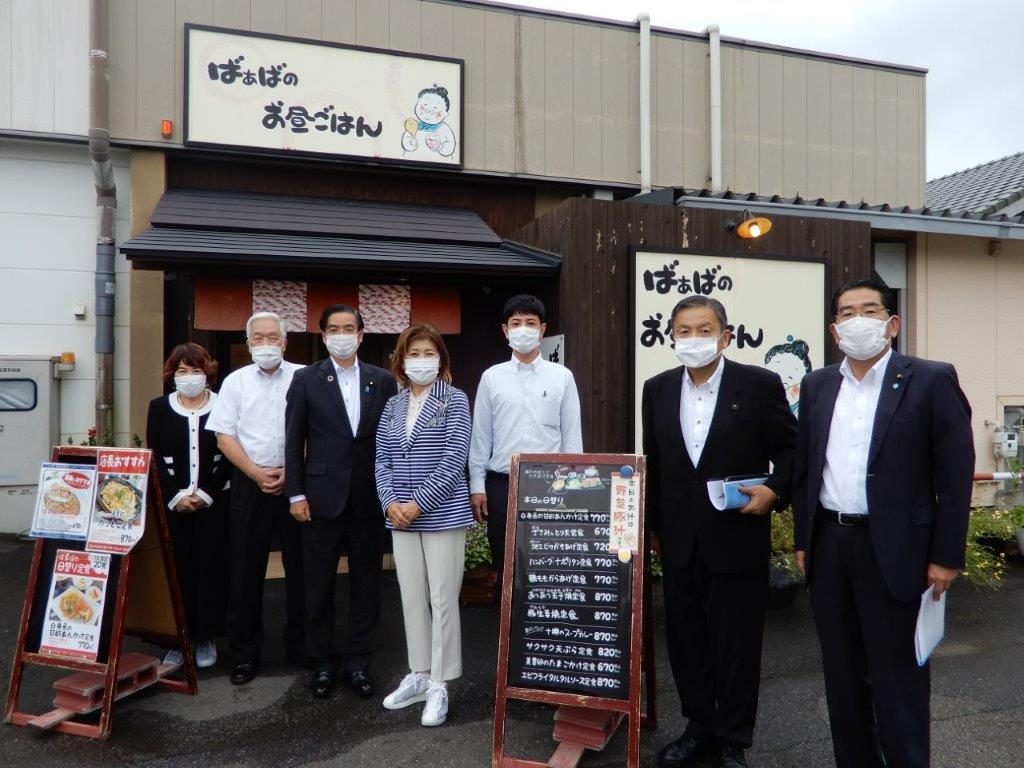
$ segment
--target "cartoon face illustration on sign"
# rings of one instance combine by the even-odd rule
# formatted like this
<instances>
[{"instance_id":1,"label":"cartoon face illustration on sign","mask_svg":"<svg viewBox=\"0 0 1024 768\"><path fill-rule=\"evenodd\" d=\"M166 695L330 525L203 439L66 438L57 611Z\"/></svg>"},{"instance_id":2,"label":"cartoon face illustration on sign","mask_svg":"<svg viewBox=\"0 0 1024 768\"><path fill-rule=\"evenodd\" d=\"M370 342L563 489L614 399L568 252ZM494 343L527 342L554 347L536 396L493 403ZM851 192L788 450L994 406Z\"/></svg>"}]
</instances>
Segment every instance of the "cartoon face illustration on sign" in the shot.
<instances>
[{"instance_id":1,"label":"cartoon face illustration on sign","mask_svg":"<svg viewBox=\"0 0 1024 768\"><path fill-rule=\"evenodd\" d=\"M802 340L796 340L791 336L787 336L787 343L772 346L765 355L765 366L779 375L784 385L788 403L794 415L798 413L801 380L803 376L812 371L808 344Z\"/></svg>"},{"instance_id":2,"label":"cartoon face illustration on sign","mask_svg":"<svg viewBox=\"0 0 1024 768\"><path fill-rule=\"evenodd\" d=\"M404 123L404 131L402 135L402 147L407 152L416 152L422 145L428 152L435 152L443 157L452 157L456 148L456 139L454 131L445 121L452 109L447 89L435 83L432 87L422 89L419 93L414 109L415 117L407 118Z\"/></svg>"}]
</instances>

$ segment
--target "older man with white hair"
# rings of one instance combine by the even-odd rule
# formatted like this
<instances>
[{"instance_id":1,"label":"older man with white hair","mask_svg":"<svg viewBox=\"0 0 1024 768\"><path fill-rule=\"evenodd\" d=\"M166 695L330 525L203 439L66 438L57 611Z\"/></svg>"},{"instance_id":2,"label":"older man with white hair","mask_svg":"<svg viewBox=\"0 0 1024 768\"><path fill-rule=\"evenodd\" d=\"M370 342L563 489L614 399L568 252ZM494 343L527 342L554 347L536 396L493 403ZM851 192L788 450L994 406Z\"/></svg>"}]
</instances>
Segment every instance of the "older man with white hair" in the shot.
<instances>
[{"instance_id":1,"label":"older man with white hair","mask_svg":"<svg viewBox=\"0 0 1024 768\"><path fill-rule=\"evenodd\" d=\"M226 377L205 428L217 433L218 447L235 468L231 486L229 525L231 557L226 630L235 665L229 679L238 686L252 681L259 669L263 639L263 587L271 543L275 530L280 543L286 578L287 617L284 632L284 643L289 660L301 663L305 657L303 565L300 524L290 515L288 498L283 495L285 479L285 399L295 371L302 366L283 360L287 339L286 325L277 314L259 311L246 322L246 338L253 362Z\"/></svg>"}]
</instances>

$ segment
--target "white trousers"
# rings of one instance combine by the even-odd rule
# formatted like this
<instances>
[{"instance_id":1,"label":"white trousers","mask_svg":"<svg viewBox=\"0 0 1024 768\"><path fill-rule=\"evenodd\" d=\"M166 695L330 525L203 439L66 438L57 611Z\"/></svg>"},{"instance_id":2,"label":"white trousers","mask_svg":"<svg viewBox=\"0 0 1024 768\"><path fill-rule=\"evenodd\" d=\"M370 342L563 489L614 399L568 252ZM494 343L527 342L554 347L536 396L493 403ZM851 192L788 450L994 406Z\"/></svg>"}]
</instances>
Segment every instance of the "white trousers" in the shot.
<instances>
[{"instance_id":1,"label":"white trousers","mask_svg":"<svg viewBox=\"0 0 1024 768\"><path fill-rule=\"evenodd\" d=\"M462 673L461 632L459 598L464 569L466 528L426 533L393 530L393 551L401 594L410 670L416 672L430 671L431 680L441 682L459 678Z\"/></svg>"}]
</instances>

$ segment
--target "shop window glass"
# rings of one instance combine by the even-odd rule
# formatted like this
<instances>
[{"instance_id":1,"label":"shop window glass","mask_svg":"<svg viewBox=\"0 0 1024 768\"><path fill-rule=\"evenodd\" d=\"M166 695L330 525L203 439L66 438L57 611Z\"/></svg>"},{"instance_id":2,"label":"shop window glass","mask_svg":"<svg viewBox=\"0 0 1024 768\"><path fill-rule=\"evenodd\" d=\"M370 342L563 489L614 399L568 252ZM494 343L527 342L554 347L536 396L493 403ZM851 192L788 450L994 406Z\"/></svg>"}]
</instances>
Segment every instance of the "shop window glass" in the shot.
<instances>
[{"instance_id":1,"label":"shop window glass","mask_svg":"<svg viewBox=\"0 0 1024 768\"><path fill-rule=\"evenodd\" d=\"M29 411L34 410L37 404L37 392L36 383L29 379L5 379L0 381L0 411Z\"/></svg>"}]
</instances>

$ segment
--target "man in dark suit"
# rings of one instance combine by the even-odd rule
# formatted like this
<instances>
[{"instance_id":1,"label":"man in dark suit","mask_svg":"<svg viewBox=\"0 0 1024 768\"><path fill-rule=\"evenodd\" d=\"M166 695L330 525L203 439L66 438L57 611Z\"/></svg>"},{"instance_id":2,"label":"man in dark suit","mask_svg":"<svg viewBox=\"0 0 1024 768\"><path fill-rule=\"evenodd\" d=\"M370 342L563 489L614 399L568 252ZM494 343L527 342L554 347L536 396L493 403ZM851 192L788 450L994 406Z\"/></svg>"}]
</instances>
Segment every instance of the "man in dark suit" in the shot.
<instances>
[{"instance_id":1,"label":"man in dark suit","mask_svg":"<svg viewBox=\"0 0 1024 768\"><path fill-rule=\"evenodd\" d=\"M336 666L331 657L335 622L335 587L338 562L343 550L347 552L349 569L349 610L348 635L342 650L342 670L350 687L363 698L373 694L373 683L368 671L374 632L378 623L385 524L374 481L376 432L385 404L398 390L391 373L359 361L356 354L363 337L363 319L355 308L340 303L326 307L319 322L330 357L296 372L287 396L286 421L286 488L292 516L301 523L305 569L307 654L315 666L311 688L314 696L326 699L335 684Z\"/></svg>"},{"instance_id":2,"label":"man in dark suit","mask_svg":"<svg viewBox=\"0 0 1024 768\"><path fill-rule=\"evenodd\" d=\"M659 767L694 766L717 751L720 768L747 767L744 752L752 743L757 706L770 551L770 513L789 493L796 426L779 376L762 368L734 363L720 356L732 339L723 305L715 299L692 295L676 304L671 319L674 352L683 365L649 379L644 385L642 404L643 443L647 461L647 515L663 560L667 642L671 667L687 724L684 733L659 752ZM706 482L736 475L764 476L765 483L743 488L750 500L742 509L716 510L711 502Z\"/></svg>"},{"instance_id":3,"label":"man in dark suit","mask_svg":"<svg viewBox=\"0 0 1024 768\"><path fill-rule=\"evenodd\" d=\"M914 635L922 592L931 585L937 600L963 568L974 464L974 450L970 408L951 365L900 355L890 345L900 328L900 318L889 311L891 296L883 284L865 279L844 285L833 297L831 333L846 356L843 363L812 372L803 380L799 408L799 433L794 469L795 538L797 562L806 573L820 642L834 750L838 768L926 768L929 764L929 668L916 663Z\"/></svg>"}]
</instances>

